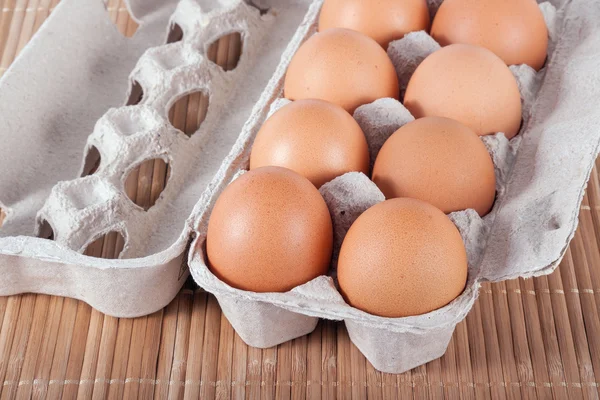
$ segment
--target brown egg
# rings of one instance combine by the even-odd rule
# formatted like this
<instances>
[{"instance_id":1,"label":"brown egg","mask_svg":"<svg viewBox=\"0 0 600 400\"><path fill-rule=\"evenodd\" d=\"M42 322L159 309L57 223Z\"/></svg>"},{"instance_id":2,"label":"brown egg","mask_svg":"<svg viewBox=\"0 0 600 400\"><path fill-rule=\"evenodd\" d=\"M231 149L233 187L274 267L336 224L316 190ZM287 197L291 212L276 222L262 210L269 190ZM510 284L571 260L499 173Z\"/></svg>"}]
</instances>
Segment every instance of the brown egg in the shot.
<instances>
[{"instance_id":1,"label":"brown egg","mask_svg":"<svg viewBox=\"0 0 600 400\"><path fill-rule=\"evenodd\" d=\"M340 251L337 274L341 293L350 305L371 314L391 318L418 315L430 312L446 305L463 292L467 278L467 257L465 248L458 230L446 215L430 204L414 199L403 198L384 201L370 208L355 221L344 240Z\"/></svg>"},{"instance_id":2,"label":"brown egg","mask_svg":"<svg viewBox=\"0 0 600 400\"><path fill-rule=\"evenodd\" d=\"M259 292L284 292L326 273L331 260L333 236L331 217L325 202L316 188L305 178L288 169L277 167L264 167L247 172L229 185L217 200L209 221L207 236L207 256L210 269L219 278L231 286L244 290Z\"/></svg>"},{"instance_id":3,"label":"brown egg","mask_svg":"<svg viewBox=\"0 0 600 400\"><path fill-rule=\"evenodd\" d=\"M471 129L453 120L439 117L425 117L404 125L387 140L378 154L373 171L373 180L382 191L387 198L410 197L428 202L446 213L473 208L482 216L491 210L495 197L495 175L493 162L483 142Z\"/></svg>"},{"instance_id":4,"label":"brown egg","mask_svg":"<svg viewBox=\"0 0 600 400\"><path fill-rule=\"evenodd\" d=\"M503 132L509 140L518 133L521 122L521 106L520 93L516 80L508 67L495 55L487 49L470 45L454 44L443 48L431 54L417 67L408 84L403 104L415 117L438 116L454 119L469 127L481 136L498 132Z\"/></svg>"},{"instance_id":5,"label":"brown egg","mask_svg":"<svg viewBox=\"0 0 600 400\"><path fill-rule=\"evenodd\" d=\"M271 165L289 168L310 180L317 188L346 172L358 171L368 174L369 168L369 156L367 143L361 128L348 112L339 106L322 100L308 99L293 102L281 108L267 120L258 133L252 148L250 163L250 169Z\"/></svg>"},{"instance_id":6,"label":"brown egg","mask_svg":"<svg viewBox=\"0 0 600 400\"><path fill-rule=\"evenodd\" d=\"M538 5L535 0L445 0L440 7L433 22L431 34L442 46L458 43L470 44L484 47L492 51L502 59L507 65L520 64L527 64L538 71L543 65L547 56L548 38L548 33L544 18Z\"/></svg>"},{"instance_id":7,"label":"brown egg","mask_svg":"<svg viewBox=\"0 0 600 400\"><path fill-rule=\"evenodd\" d=\"M358 106L386 97L398 98L399 94L398 78L394 67L386 52L372 39L358 32L346 29L334 28L314 34L300 47L290 62L285 79L284 90L285 97L292 100L313 98L325 100L341 106L351 114Z\"/></svg>"},{"instance_id":8,"label":"brown egg","mask_svg":"<svg viewBox=\"0 0 600 400\"><path fill-rule=\"evenodd\" d=\"M346 28L360 32L376 40L385 49L391 41L402 38L408 32L424 30L429 30L430 24L430 14L425 0L325 0L320 13L319 24L319 32L331 28Z\"/></svg>"}]
</instances>

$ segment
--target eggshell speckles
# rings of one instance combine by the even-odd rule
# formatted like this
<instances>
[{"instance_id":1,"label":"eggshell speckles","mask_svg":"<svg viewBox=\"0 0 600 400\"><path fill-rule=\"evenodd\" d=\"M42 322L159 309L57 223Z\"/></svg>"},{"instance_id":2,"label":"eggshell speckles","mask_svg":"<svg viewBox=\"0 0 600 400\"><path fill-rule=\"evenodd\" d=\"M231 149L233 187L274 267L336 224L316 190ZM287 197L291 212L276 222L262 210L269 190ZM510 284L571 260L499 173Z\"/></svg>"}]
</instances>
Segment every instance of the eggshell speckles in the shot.
<instances>
[{"instance_id":1,"label":"eggshell speckles","mask_svg":"<svg viewBox=\"0 0 600 400\"><path fill-rule=\"evenodd\" d=\"M480 138L469 128L453 120L439 117L427 117L412 122L399 129L387 140L379 153L373 169L373 180L387 198L408 197L419 199L428 202L446 213L473 208L482 216L490 211L495 198L495 179L493 162Z\"/></svg>"},{"instance_id":2,"label":"eggshell speckles","mask_svg":"<svg viewBox=\"0 0 600 400\"><path fill-rule=\"evenodd\" d=\"M465 248L458 230L446 215L430 204L414 199L403 198L388 200L373 206L360 216L351 227L342 245L337 270L340 289L344 297L349 304L368 313L385 317L401 317L424 314L444 306L461 294L466 284L467 276L467 257Z\"/></svg>"},{"instance_id":3,"label":"eggshell speckles","mask_svg":"<svg viewBox=\"0 0 600 400\"><path fill-rule=\"evenodd\" d=\"M445 0L440 7L434 20L430 34L443 46L456 43L470 44L484 47L492 51L502 59L507 65L520 64L527 64L538 71L543 65L547 56L548 38L548 32L542 12L535 0Z\"/></svg>"},{"instance_id":4,"label":"eggshell speckles","mask_svg":"<svg viewBox=\"0 0 600 400\"><path fill-rule=\"evenodd\" d=\"M486 135L502 131L509 140L518 133L521 122L521 101L517 82L510 70L499 57L487 49L470 45L455 44L443 48L429 55L418 67L408 83L404 101L406 108L417 118L429 116L439 116L454 119L469 127L479 135Z\"/></svg>"},{"instance_id":5,"label":"eggshell speckles","mask_svg":"<svg viewBox=\"0 0 600 400\"><path fill-rule=\"evenodd\" d=\"M257 135L252 150L250 162L250 169L271 165L289 168L310 180L317 188L336 177L348 172L356 171L369 174L369 156L367 143L361 128L348 112L339 106L322 100L309 99L295 101L281 108L267 120Z\"/></svg>"},{"instance_id":6,"label":"eggshell speckles","mask_svg":"<svg viewBox=\"0 0 600 400\"><path fill-rule=\"evenodd\" d=\"M288 169L277 167L264 167L246 173L230 184L217 200L209 221L207 236L207 256L210 269L220 279L230 285L239 289L258 292L284 292L326 273L331 260L333 236L332 224L328 208L317 189L305 178Z\"/></svg>"},{"instance_id":7,"label":"eggshell speckles","mask_svg":"<svg viewBox=\"0 0 600 400\"><path fill-rule=\"evenodd\" d=\"M429 30L430 24L430 17L426 0L326 0L321 9L319 21L319 31L337 27L351 29L362 33L374 39L384 48L393 40L400 39L408 32L423 30Z\"/></svg>"},{"instance_id":8,"label":"eggshell speckles","mask_svg":"<svg viewBox=\"0 0 600 400\"><path fill-rule=\"evenodd\" d=\"M284 88L285 97L292 100L315 98L325 100L341 106L351 114L359 105L370 103L380 98L390 97L398 99L399 93L398 79L393 65L386 53L373 39L355 31L339 28L333 28L313 35L300 47L290 62L285 79Z\"/></svg>"}]
</instances>

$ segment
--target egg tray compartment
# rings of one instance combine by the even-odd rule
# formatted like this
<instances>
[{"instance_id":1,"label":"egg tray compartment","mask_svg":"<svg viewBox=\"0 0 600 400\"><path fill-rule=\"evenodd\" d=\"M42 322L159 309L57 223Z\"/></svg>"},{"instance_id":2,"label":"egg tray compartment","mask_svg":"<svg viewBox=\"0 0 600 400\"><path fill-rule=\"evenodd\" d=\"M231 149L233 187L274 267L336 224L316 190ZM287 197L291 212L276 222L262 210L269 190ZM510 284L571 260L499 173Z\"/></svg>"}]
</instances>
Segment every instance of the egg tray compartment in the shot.
<instances>
[{"instance_id":1,"label":"egg tray compartment","mask_svg":"<svg viewBox=\"0 0 600 400\"><path fill-rule=\"evenodd\" d=\"M134 104L110 109L98 120L79 159L84 159L79 176L88 169L86 153L97 151L101 160L98 169L91 175L57 183L49 192L43 205L31 219L30 232L42 236L52 230L53 240L36 237L11 235L15 225L14 209L0 205L8 215L0 236L0 295L7 295L25 292L47 293L77 298L110 315L130 317L149 314L165 306L177 293L188 274L184 257L192 235L195 222L207 208L211 193L221 184L214 177L278 64L280 55L295 32L310 4L310 0L289 2L282 0L260 1L261 8L242 0L180 0L166 27L164 22L160 30L182 29L182 40L149 48L139 59L129 78L132 92L127 94ZM125 181L131 170L150 159L163 159L172 167L168 183L153 207L146 211L132 202L124 191ZM189 137L172 126L168 117L169 109L179 98L199 90L210 97L207 114L198 131ZM235 70L225 71L206 56L209 45L224 36L234 32L241 33L242 53ZM109 232L120 232L126 241L118 260L97 259L82 254L88 245ZM151 15L161 3L134 3L133 7Z\"/></svg>"},{"instance_id":2,"label":"egg tray compartment","mask_svg":"<svg viewBox=\"0 0 600 400\"><path fill-rule=\"evenodd\" d=\"M481 282L544 275L553 271L564 255L577 226L579 208L600 144L600 40L600 5L591 1L573 0L556 10L549 2L540 5L548 25L550 38L548 65L538 73L524 65L510 67L518 82L523 104L523 124L519 134L509 142L502 133L482 137L494 161L497 183L497 198L491 213L482 218L473 210L451 213L450 217L458 228L466 245L469 264L468 282L463 293L447 306L424 315L401 318L385 318L367 314L346 304L336 288L334 267L329 276L321 276L286 293L255 293L232 288L213 275L206 264L205 252L208 217L202 220L190 254L190 272L199 285L215 295L226 316L242 339L254 347L269 347L311 332L320 318L344 321L350 338L376 369L391 373L400 373L443 355L457 323L464 319L476 299ZM362 173L350 173L337 178L321 187L320 191L329 207L334 223L334 259L347 229L363 211L385 198L377 187ZM373 161L384 141L398 128L413 118L400 102L393 99L381 99L357 109L354 116L366 135ZM388 53L396 67L403 90L417 65L440 46L428 35L419 31L389 45ZM263 120L249 120L220 171L223 181L228 183L248 168L251 146ZM263 98L281 96L286 67L302 42L315 32L318 10L313 7L283 56L280 67L263 94ZM275 110L288 101L281 98L272 105ZM441 2L430 2L433 10Z\"/></svg>"}]
</instances>

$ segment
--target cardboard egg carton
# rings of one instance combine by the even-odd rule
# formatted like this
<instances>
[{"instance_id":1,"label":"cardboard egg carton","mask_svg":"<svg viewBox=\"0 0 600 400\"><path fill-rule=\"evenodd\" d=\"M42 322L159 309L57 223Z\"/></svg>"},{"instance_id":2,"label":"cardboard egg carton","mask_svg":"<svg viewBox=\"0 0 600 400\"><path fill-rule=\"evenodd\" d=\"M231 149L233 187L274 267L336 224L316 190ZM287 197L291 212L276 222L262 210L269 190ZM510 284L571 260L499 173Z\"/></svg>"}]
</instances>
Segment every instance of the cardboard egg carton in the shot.
<instances>
[{"instance_id":1,"label":"cardboard egg carton","mask_svg":"<svg viewBox=\"0 0 600 400\"><path fill-rule=\"evenodd\" d=\"M209 213L219 193L247 167L252 141L274 102L281 97L286 66L301 43L314 32L322 0L180 0L128 0L127 7L141 26L132 39L120 37L101 2L94 0L63 0L36 36L0 80L0 207L6 216L0 231L0 295L35 292L80 298L109 315L129 317L151 313L165 306L174 296L187 276L186 255L196 282L216 295L227 317L244 340L258 347L268 347L312 331L320 317L345 321L352 340L378 369L397 373L442 355L455 325L469 312L481 280L498 280L549 273L559 263L576 228L578 209L600 142L600 73L597 69L600 59L600 6L591 0L553 1L558 11L546 3L542 5L551 33L549 66L537 74L525 66L510 67L518 78L524 102L524 128L519 136L509 142L500 134L485 138L497 168L499 196L492 214L481 220L472 210L451 215L466 241L470 265L469 282L464 293L450 305L426 315L399 319L378 318L347 306L335 288L335 270L287 293L258 294L236 290L217 280L206 267L203 250ZM364 174L348 174L321 188L333 215L338 248L346 229L362 211L384 198ZM123 182L134 167L154 157L168 161L173 171L168 184L155 206L144 212L124 195ZM384 99L358 109L355 116L367 134L372 156L393 131L412 118L398 101ZM181 96L198 89L209 95L208 115L198 131L189 139L170 125L167 110ZM437 45L426 35L417 33L392 44L389 52L404 85L414 68ZM218 38L236 30L242 37L242 57L236 69L225 72L206 60L206 48ZM81 254L87 245L104 233L115 230L125 235L125 249L118 260L97 259ZM101 156L100 168L92 175L79 178L88 168L86 155L96 149ZM165 44L167 33L176 24L183 33L183 41ZM121 108L123 98L138 99L142 90L141 102ZM195 241L188 254L185 247L195 235ZM434 12L440 1L429 1ZM43 238L52 230L55 240Z\"/></svg>"},{"instance_id":2,"label":"cardboard egg carton","mask_svg":"<svg viewBox=\"0 0 600 400\"><path fill-rule=\"evenodd\" d=\"M110 20L104 4L96 0L63 0L0 81L0 102L0 208L6 215L0 230L0 296L32 291L78 298L111 316L132 317L151 313L169 304L189 275L185 258L196 222L207 210L214 192L222 189L221 180L214 178L246 120L261 117L252 110L279 63L279 58L311 4L307 1L292 2L276 0L267 3L272 12L241 0L129 0L126 7L141 26L132 38L123 37ZM169 181L154 206L146 211L132 202L124 191L125 182L130 172L145 160L162 159L170 165ZM168 111L178 99L197 90L209 96L207 114L199 129L190 137L171 126ZM234 32L241 34L242 54L235 69L225 71L207 58L207 50L217 39ZM96 259L83 254L88 245L108 232L120 232L126 242L117 260ZM87 174L96 154L100 156L100 166L91 175Z\"/></svg>"},{"instance_id":3,"label":"cardboard egg carton","mask_svg":"<svg viewBox=\"0 0 600 400\"><path fill-rule=\"evenodd\" d=\"M335 259L344 236L353 221L370 206L384 200L384 196L368 177L360 173L348 173L322 186L320 190L330 210L334 225L334 261L329 275L319 277L286 293L256 293L235 289L216 278L207 266L205 252L206 231L209 214L200 219L196 239L190 252L190 270L197 283L216 296L226 316L244 341L256 347L269 347L311 332L320 318L344 321L351 339L377 370L393 373L400 373L443 355L456 325L466 316L476 299L481 282L543 275L553 271L564 255L577 226L579 208L600 144L600 30L597 22L600 17L600 3L583 0L574 0L565 4L558 2L540 4L550 35L549 55L546 67L538 72L524 65L510 67L518 82L523 104L523 125L518 136L509 141L502 133L482 137L494 162L497 181L497 198L492 211L482 219L474 210L451 213L450 217L459 229L467 249L469 265L468 281L464 292L447 306L424 315L401 318L384 318L368 314L346 304L336 288ZM366 135L373 161L384 142L393 132L414 118L398 100L381 99L356 109L354 116ZM395 65L403 90L418 64L439 46L428 34L416 31L389 45L388 54ZM261 98L281 98L272 104L271 113L288 101L281 99L285 71L293 55L302 43L316 31L318 8L312 6L282 57L280 64ZM248 168L252 143L265 118L249 119L231 152L224 161L218 176L225 186ZM259 102L256 109L257 115L265 115L269 104ZM430 1L430 8L434 13L441 1ZM215 191L212 196L213 202L221 191Z\"/></svg>"}]
</instances>

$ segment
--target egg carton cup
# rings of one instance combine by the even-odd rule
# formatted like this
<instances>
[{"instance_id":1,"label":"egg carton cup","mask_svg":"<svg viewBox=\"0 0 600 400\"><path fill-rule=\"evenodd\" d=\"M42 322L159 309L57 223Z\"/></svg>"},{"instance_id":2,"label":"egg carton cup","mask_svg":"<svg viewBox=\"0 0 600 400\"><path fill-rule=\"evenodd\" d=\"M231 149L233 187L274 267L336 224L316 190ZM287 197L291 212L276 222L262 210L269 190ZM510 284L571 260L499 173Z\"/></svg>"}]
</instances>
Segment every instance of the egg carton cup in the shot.
<instances>
[{"instance_id":1,"label":"egg carton cup","mask_svg":"<svg viewBox=\"0 0 600 400\"><path fill-rule=\"evenodd\" d=\"M461 234L467 250L469 269L467 287L459 297L444 307L423 315L400 318L387 318L371 315L346 304L336 288L335 261L343 238L353 221L369 207L384 200L384 196L370 179L362 173L348 173L322 186L320 190L330 210L334 228L334 254L331 272L285 293L256 293L236 289L219 280L206 265L206 234L209 215L201 219L189 256L191 274L199 285L215 295L229 321L245 342L255 347L270 347L312 331L320 318L344 321L350 338L376 369L391 373L400 373L443 355L457 323L464 319L473 305L482 282L543 275L552 272L562 259L577 227L579 208L600 146L600 67L600 4L592 1L574 0L564 4L557 2L540 4L550 35L549 56L545 68L538 72L525 65L509 67L518 81L523 107L523 123L520 133L510 141L501 133L482 137L495 165L497 197L492 211L482 219L473 209L449 214ZM372 163L386 139L400 127L414 119L398 100L381 99L356 109L354 116L366 135ZM416 31L389 45L388 54L397 70L401 87L405 89L411 75L422 60L440 46L427 34ZM289 101L281 98L285 72L293 55L302 43L316 31L318 6L310 10L282 57L280 65L262 95L262 99L280 98L272 104L271 113ZM223 164L218 174L224 186L248 169L252 142L265 119L257 118L246 123L237 142ZM266 114L267 102L258 102L258 114ZM434 13L441 2L435 1L429 4Z\"/></svg>"},{"instance_id":2,"label":"egg carton cup","mask_svg":"<svg viewBox=\"0 0 600 400\"><path fill-rule=\"evenodd\" d=\"M210 204L212 194L222 189L222 181L214 178L246 121L262 117L252 110L279 63L282 54L311 5L311 1L173 0L128 0L127 7L140 26L132 38L123 37L110 20L105 4L98 0L63 0L0 82L0 207L7 216L0 230L0 295L34 292L80 298L109 316L132 317L149 314L169 304L189 275L186 257L195 226ZM125 193L125 182L130 172L146 160L161 159L170 164L169 180L155 205L146 211L132 202ZM208 96L207 116L191 138L171 125L168 112L177 100L198 90ZM242 52L236 68L226 71L206 57L209 46L220 38L234 32L240 33ZM83 254L88 245L109 232L119 232L125 240L124 249L116 260L97 259ZM95 153L101 158L97 170L89 176Z\"/></svg>"}]
</instances>

